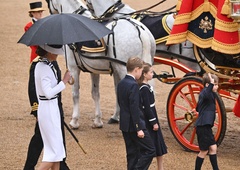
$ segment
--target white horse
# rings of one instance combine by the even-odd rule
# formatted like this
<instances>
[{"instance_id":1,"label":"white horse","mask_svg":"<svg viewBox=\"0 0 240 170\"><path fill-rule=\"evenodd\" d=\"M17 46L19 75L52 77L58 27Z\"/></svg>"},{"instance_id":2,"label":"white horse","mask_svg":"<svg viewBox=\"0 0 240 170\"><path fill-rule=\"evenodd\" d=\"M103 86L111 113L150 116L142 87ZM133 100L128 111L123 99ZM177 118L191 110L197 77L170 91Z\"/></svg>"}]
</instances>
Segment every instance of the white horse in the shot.
<instances>
[{"instance_id":1,"label":"white horse","mask_svg":"<svg viewBox=\"0 0 240 170\"><path fill-rule=\"evenodd\" d=\"M161 56L164 57L173 57L178 59L180 63L181 63L194 70L198 71L202 70L201 69L198 63L196 62L193 50L193 44L189 41L184 42L180 44L170 45L172 46L166 46L165 44L167 39L166 38L162 40L164 41L158 42L156 40L156 54ZM95 16L99 18L117 18L127 16L128 14L132 15L136 10L132 8L128 5L122 3L121 0L109 0L105 1L101 0L85 0L86 4L90 11ZM173 26L174 22L174 14L167 14L169 15L165 15L165 21L167 28L168 31L170 32ZM146 25L149 29L151 32L151 26ZM159 28L159 32L160 30L162 28ZM163 21L158 21L161 22Z\"/></svg>"},{"instance_id":2,"label":"white horse","mask_svg":"<svg viewBox=\"0 0 240 170\"><path fill-rule=\"evenodd\" d=\"M112 74L114 79L115 91L118 83L126 74L126 70L125 65L119 63L126 63L129 57L136 56L142 58L146 62L153 63L153 58L155 54L156 49L155 40L148 28L140 22L136 20L132 19L121 19L110 22L105 26L112 30L113 30L113 34L109 36L102 38L107 46L107 51L101 52L90 52L78 53L74 52L69 48L67 48L67 63L75 82L72 88L73 98L73 102L74 104L72 118L70 125L73 128L79 128L79 123L78 121L80 117L79 108L79 76L81 70L87 71L91 73L92 85L92 97L95 103L95 117L93 127L102 127L103 123L101 119L102 115L100 108L99 81L99 74ZM48 2L48 6L51 13L73 13L73 12L77 13L80 11L81 14L88 17L93 17L83 2L75 0L45 0ZM110 120L118 123L119 117L119 107L116 101L116 109L114 114ZM79 60L75 62L74 56L77 56L76 60Z\"/></svg>"}]
</instances>

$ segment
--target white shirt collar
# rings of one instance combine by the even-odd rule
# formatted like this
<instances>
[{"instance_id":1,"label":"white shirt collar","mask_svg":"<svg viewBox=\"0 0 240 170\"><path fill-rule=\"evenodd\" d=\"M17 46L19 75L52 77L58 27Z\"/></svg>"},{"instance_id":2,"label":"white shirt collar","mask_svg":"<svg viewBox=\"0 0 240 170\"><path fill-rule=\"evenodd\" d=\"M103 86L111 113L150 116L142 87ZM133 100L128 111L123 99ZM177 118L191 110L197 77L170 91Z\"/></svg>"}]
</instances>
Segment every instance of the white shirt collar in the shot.
<instances>
[{"instance_id":1,"label":"white shirt collar","mask_svg":"<svg viewBox=\"0 0 240 170\"><path fill-rule=\"evenodd\" d=\"M136 78L132 75L130 74L126 74L129 76L133 77L134 79Z\"/></svg>"}]
</instances>

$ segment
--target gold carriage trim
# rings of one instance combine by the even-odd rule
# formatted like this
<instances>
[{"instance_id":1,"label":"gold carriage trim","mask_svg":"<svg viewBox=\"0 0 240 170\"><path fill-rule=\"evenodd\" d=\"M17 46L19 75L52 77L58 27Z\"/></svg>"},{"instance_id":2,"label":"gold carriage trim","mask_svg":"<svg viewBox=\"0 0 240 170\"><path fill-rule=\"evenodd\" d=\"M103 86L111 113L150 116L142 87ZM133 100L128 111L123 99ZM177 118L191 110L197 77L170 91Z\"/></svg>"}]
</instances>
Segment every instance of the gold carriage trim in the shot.
<instances>
[{"instance_id":1,"label":"gold carriage trim","mask_svg":"<svg viewBox=\"0 0 240 170\"><path fill-rule=\"evenodd\" d=\"M169 34L170 34L171 30L168 26L166 20L169 15L165 15L162 20L162 24L165 31Z\"/></svg>"},{"instance_id":2,"label":"gold carriage trim","mask_svg":"<svg viewBox=\"0 0 240 170\"><path fill-rule=\"evenodd\" d=\"M162 19L162 24L163 28L166 32L168 35L157 39L155 40L156 44L159 44L163 42L167 41L168 37L169 39L169 35L171 31L171 30L168 26L166 20L168 16L169 15L165 15Z\"/></svg>"},{"instance_id":3,"label":"gold carriage trim","mask_svg":"<svg viewBox=\"0 0 240 170\"><path fill-rule=\"evenodd\" d=\"M92 48L94 47L90 47L82 46L81 51L93 53L100 52L104 52L106 49L105 42L103 41L103 37L100 41L101 41L102 46L96 47Z\"/></svg>"},{"instance_id":4,"label":"gold carriage trim","mask_svg":"<svg viewBox=\"0 0 240 170\"><path fill-rule=\"evenodd\" d=\"M220 78L222 78L230 80L239 80L239 77L234 76L230 75L226 75L219 72L215 70L213 70L208 66L206 62L202 61L202 60L198 53L197 52L196 46L194 46L194 54L196 58L196 59L201 67L203 69L207 72L209 72L215 74ZM218 66L215 66L219 68L217 69L231 69L235 70L236 69L226 67L222 67L222 68Z\"/></svg>"}]
</instances>

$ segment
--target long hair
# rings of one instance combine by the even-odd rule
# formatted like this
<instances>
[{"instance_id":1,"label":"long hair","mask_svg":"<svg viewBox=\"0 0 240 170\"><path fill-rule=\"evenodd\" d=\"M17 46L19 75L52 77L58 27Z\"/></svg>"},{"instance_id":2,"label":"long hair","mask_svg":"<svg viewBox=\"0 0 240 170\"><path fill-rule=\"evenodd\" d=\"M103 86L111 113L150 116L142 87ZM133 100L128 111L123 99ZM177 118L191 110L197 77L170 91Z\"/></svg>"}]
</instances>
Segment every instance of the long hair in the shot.
<instances>
[{"instance_id":1,"label":"long hair","mask_svg":"<svg viewBox=\"0 0 240 170\"><path fill-rule=\"evenodd\" d=\"M142 74L140 78L137 80L139 85L141 85L144 79L144 74L145 74L149 72L151 67L152 67L152 65L148 63L144 63L143 66Z\"/></svg>"},{"instance_id":2,"label":"long hair","mask_svg":"<svg viewBox=\"0 0 240 170\"><path fill-rule=\"evenodd\" d=\"M42 57L44 57L48 52L39 46L38 47L36 51L36 54Z\"/></svg>"}]
</instances>

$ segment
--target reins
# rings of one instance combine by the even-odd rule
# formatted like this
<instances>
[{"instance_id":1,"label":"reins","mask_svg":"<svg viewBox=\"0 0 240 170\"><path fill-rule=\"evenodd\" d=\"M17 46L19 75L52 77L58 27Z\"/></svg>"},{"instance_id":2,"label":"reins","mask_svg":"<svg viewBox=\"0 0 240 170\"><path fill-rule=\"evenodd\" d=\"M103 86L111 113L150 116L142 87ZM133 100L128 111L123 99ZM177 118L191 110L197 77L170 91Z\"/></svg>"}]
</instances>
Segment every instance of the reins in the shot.
<instances>
[{"instance_id":1,"label":"reins","mask_svg":"<svg viewBox=\"0 0 240 170\"><path fill-rule=\"evenodd\" d=\"M100 17L97 17L95 16L94 20L96 20L100 22L112 20L112 15L115 13L123 15L122 17L127 16L137 15L140 14L145 13L149 15L156 15L154 16L164 15L168 12L176 8L176 5L173 6L165 10L158 12L148 11L148 10L153 8L168 0L163 0L147 8L146 8L129 13L124 13L116 12L125 6L122 4L121 0L120 0L118 1L107 9ZM92 8L91 10L93 10Z\"/></svg>"}]
</instances>

